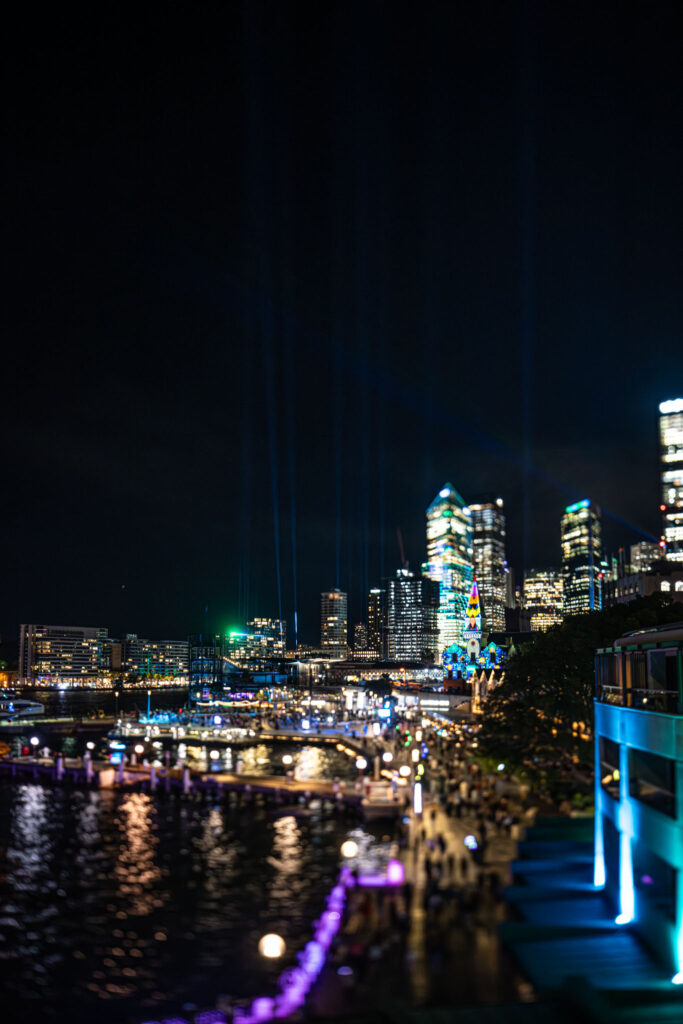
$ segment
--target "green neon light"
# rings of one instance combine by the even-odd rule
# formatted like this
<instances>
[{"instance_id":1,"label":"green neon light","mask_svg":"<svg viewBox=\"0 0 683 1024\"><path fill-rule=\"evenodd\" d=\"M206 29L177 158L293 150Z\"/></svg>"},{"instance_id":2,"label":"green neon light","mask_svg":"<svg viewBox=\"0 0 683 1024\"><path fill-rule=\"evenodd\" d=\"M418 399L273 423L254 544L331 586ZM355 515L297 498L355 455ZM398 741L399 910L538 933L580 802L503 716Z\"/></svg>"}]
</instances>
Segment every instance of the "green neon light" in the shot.
<instances>
[{"instance_id":1,"label":"green neon light","mask_svg":"<svg viewBox=\"0 0 683 1024\"><path fill-rule=\"evenodd\" d=\"M573 504L566 507L565 513L572 513L577 511L583 508L588 508L590 505L590 499L585 499L581 501Z\"/></svg>"}]
</instances>

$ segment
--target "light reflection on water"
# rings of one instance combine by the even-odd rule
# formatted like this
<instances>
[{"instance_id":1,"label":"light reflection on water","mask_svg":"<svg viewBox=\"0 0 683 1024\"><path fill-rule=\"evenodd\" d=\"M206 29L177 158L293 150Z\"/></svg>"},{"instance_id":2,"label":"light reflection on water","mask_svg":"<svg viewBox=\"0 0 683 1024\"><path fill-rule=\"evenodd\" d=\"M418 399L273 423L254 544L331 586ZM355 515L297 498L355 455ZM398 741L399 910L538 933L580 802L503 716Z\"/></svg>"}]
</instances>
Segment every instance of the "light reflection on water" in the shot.
<instances>
[{"instance_id":1,"label":"light reflection on water","mask_svg":"<svg viewBox=\"0 0 683 1024\"><path fill-rule=\"evenodd\" d=\"M179 1013L186 1002L210 1007L220 993L240 997L267 992L284 964L264 962L256 953L259 936L272 930L286 937L289 959L305 941L338 870L338 850L348 830L338 823L315 817L271 817L266 811L205 805L173 798L156 804L147 794L82 791L25 786L0 786L0 983L3 991L2 1020L68 1020L74 1024L125 1024Z\"/></svg>"}]
</instances>

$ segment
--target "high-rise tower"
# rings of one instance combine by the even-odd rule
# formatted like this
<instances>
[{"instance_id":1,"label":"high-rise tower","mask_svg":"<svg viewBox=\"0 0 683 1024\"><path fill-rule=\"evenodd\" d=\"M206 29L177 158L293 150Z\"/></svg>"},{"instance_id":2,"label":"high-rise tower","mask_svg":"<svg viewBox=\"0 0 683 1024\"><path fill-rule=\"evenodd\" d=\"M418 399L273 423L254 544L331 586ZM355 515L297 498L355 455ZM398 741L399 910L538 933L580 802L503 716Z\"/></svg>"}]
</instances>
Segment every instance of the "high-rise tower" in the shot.
<instances>
[{"instance_id":1,"label":"high-rise tower","mask_svg":"<svg viewBox=\"0 0 683 1024\"><path fill-rule=\"evenodd\" d=\"M667 560L683 563L683 397L660 403L661 481L662 542L664 554Z\"/></svg>"},{"instance_id":2,"label":"high-rise tower","mask_svg":"<svg viewBox=\"0 0 683 1024\"><path fill-rule=\"evenodd\" d=\"M474 571L477 580L479 596L482 602L484 618L490 630L505 630L506 567L505 541L506 527L502 497L494 500L470 505L472 530Z\"/></svg>"},{"instance_id":3,"label":"high-rise tower","mask_svg":"<svg viewBox=\"0 0 683 1024\"><path fill-rule=\"evenodd\" d=\"M402 567L386 581L387 631L388 656L391 661L430 662L438 659L438 630L439 586L431 580Z\"/></svg>"},{"instance_id":4,"label":"high-rise tower","mask_svg":"<svg viewBox=\"0 0 683 1024\"><path fill-rule=\"evenodd\" d=\"M561 521L561 539L564 576L564 615L570 615L602 608L602 542L600 508L586 499L567 507Z\"/></svg>"},{"instance_id":5,"label":"high-rise tower","mask_svg":"<svg viewBox=\"0 0 683 1024\"><path fill-rule=\"evenodd\" d=\"M348 631L347 594L336 588L333 591L321 593L321 650L329 657L335 659L342 659L347 657L348 651Z\"/></svg>"},{"instance_id":6,"label":"high-rise tower","mask_svg":"<svg viewBox=\"0 0 683 1024\"><path fill-rule=\"evenodd\" d=\"M427 560L423 567L423 573L438 584L440 589L438 620L439 647L441 652L453 643L462 641L464 615L473 579L472 513L452 484L446 483L426 511L427 543Z\"/></svg>"},{"instance_id":7,"label":"high-rise tower","mask_svg":"<svg viewBox=\"0 0 683 1024\"><path fill-rule=\"evenodd\" d=\"M378 660L386 660L386 593L384 589L374 588L369 591L368 602L367 646L369 651L374 653L374 657Z\"/></svg>"}]
</instances>

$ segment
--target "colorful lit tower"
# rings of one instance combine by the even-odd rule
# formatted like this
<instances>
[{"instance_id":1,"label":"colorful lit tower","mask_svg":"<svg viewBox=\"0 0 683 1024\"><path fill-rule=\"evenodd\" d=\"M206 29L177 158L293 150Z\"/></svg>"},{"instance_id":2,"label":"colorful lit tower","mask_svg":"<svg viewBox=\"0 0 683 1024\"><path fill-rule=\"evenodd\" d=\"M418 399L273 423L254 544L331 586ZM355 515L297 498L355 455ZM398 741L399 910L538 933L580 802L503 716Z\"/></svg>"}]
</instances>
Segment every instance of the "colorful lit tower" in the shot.
<instances>
[{"instance_id":1,"label":"colorful lit tower","mask_svg":"<svg viewBox=\"0 0 683 1024\"><path fill-rule=\"evenodd\" d=\"M472 585L465 613L465 618L463 634L463 639L466 645L467 656L471 663L476 663L479 657L482 635L482 613L477 582L475 578Z\"/></svg>"},{"instance_id":2,"label":"colorful lit tower","mask_svg":"<svg viewBox=\"0 0 683 1024\"><path fill-rule=\"evenodd\" d=\"M438 623L439 647L441 652L454 643L459 643L463 640L464 617L473 580L473 550L471 514L462 497L451 484L446 483L426 511L427 560L422 567L423 573L439 584L439 600Z\"/></svg>"}]
</instances>

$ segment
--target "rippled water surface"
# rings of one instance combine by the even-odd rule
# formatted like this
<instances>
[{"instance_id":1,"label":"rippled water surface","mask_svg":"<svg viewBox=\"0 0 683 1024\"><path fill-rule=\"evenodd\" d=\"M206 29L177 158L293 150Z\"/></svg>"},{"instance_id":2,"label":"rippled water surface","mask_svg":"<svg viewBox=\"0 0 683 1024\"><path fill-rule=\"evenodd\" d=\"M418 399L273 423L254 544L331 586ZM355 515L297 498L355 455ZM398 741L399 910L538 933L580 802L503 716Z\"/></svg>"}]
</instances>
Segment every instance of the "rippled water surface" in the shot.
<instances>
[{"instance_id":1,"label":"rippled water surface","mask_svg":"<svg viewBox=\"0 0 683 1024\"><path fill-rule=\"evenodd\" d=\"M0 785L0 975L3 1021L45 1019L126 1024L180 1012L185 1003L211 1007L220 993L237 998L269 992L284 964L264 962L257 953L258 938L270 930L286 938L289 962L306 941L337 873L339 846L347 831L339 823L317 817L272 816L267 810L208 805L171 798L157 803L146 794Z\"/></svg>"}]
</instances>

